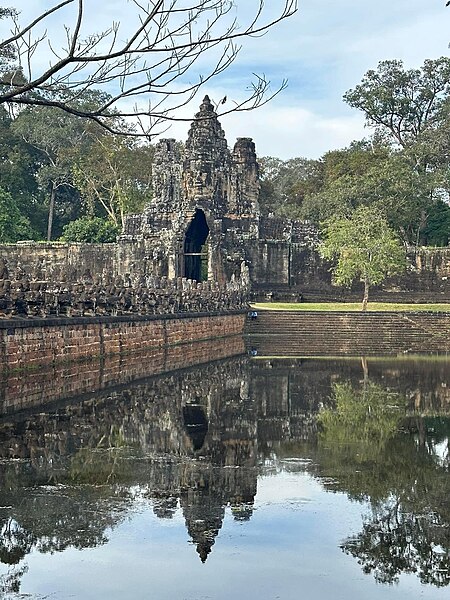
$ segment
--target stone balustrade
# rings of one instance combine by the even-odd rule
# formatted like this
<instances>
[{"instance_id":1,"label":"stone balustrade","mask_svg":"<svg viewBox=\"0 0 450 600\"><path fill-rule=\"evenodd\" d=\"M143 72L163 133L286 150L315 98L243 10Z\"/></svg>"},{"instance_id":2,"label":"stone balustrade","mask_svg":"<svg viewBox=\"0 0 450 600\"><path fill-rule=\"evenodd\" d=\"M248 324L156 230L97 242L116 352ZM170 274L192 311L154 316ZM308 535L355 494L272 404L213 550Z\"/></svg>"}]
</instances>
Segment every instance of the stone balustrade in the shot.
<instances>
[{"instance_id":1,"label":"stone balustrade","mask_svg":"<svg viewBox=\"0 0 450 600\"><path fill-rule=\"evenodd\" d=\"M143 277L137 281L132 281L130 277L117 277L108 281L101 280L78 282L30 281L25 273L18 279L0 279L0 317L8 318L21 317L60 317L143 315L156 315L186 313L215 312L245 309L248 303L248 278L245 272L242 276L235 278L223 286L213 281L198 282L183 278L171 280L164 277Z\"/></svg>"}]
</instances>

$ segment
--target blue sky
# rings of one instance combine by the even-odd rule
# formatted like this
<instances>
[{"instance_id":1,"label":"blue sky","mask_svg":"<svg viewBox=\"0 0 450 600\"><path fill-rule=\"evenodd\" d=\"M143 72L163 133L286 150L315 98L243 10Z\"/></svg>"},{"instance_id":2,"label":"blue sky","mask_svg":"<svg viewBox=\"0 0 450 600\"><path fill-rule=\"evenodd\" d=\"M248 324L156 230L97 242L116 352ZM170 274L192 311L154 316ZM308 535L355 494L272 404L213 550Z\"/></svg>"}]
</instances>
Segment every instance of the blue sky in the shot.
<instances>
[{"instance_id":1,"label":"blue sky","mask_svg":"<svg viewBox=\"0 0 450 600\"><path fill-rule=\"evenodd\" d=\"M241 98L253 72L262 73L273 82L274 89L284 77L289 80L289 86L268 105L253 112L224 116L221 120L230 146L238 136L253 137L260 155L271 155L286 159L295 156L318 157L328 150L345 146L367 134L362 114L346 106L342 100L343 92L356 85L367 70L375 67L380 60L399 58L409 67L419 67L425 59L448 55L450 8L445 8L445 0L300 0L298 13L273 29L264 37L245 41L239 57L232 67L203 90L217 100L227 95L230 102ZM130 15L130 4L125 0L105 0L100 11L98 0L86 0L86 5L96 11L90 19L94 29L104 28L114 19L126 25ZM46 0L16 0L13 4L26 16L55 4ZM243 21L254 8L256 0L236 0L238 17ZM189 124L176 124L164 136L185 139ZM266 0L268 14L275 14L284 0ZM192 105L179 113L184 117L192 115L201 100L199 96ZM54 19L51 29L53 35L62 32L63 19Z\"/></svg>"}]
</instances>

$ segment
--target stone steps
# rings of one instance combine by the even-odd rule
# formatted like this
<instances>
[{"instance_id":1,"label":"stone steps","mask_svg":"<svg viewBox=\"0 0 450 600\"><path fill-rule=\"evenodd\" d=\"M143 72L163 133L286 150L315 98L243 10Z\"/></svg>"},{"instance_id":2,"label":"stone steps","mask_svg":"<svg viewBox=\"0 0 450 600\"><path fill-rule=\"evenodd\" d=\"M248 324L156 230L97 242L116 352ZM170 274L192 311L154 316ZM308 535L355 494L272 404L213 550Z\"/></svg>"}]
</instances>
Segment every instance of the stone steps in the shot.
<instances>
[{"instance_id":1,"label":"stone steps","mask_svg":"<svg viewBox=\"0 0 450 600\"><path fill-rule=\"evenodd\" d=\"M246 348L256 350L258 355L275 356L292 356L351 355L355 356L415 353L443 353L450 352L450 313L423 313L369 312L365 313L345 312L319 312L267 311L261 310L256 320L246 320Z\"/></svg>"}]
</instances>

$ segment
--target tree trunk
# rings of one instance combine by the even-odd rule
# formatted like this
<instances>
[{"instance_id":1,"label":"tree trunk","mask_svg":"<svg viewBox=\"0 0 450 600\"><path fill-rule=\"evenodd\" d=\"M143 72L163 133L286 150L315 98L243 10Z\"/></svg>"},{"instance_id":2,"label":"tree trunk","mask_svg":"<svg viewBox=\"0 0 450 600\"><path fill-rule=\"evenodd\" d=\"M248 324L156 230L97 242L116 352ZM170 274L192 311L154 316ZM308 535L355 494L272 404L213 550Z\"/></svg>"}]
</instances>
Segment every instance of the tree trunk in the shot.
<instances>
[{"instance_id":1,"label":"tree trunk","mask_svg":"<svg viewBox=\"0 0 450 600\"><path fill-rule=\"evenodd\" d=\"M366 280L364 280L364 294L362 304L362 311L366 311L367 309L368 298L369 292L369 282Z\"/></svg>"},{"instance_id":2,"label":"tree trunk","mask_svg":"<svg viewBox=\"0 0 450 600\"><path fill-rule=\"evenodd\" d=\"M47 237L47 241L51 241L52 234L53 220L55 203L56 191L56 187L54 183L52 183L50 198L48 218Z\"/></svg>"},{"instance_id":3,"label":"tree trunk","mask_svg":"<svg viewBox=\"0 0 450 600\"><path fill-rule=\"evenodd\" d=\"M367 358L365 357L361 357L361 364L363 371L363 378L364 387L365 389L369 380L369 374Z\"/></svg>"}]
</instances>

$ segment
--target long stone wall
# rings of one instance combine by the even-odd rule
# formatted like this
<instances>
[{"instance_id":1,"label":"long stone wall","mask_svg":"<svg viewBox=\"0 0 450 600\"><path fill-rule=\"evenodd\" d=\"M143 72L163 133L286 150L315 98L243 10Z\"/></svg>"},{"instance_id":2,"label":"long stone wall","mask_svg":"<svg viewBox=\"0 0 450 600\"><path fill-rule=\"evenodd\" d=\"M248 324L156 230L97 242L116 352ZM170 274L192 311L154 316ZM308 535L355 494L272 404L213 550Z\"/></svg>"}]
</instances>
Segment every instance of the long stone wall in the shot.
<instances>
[{"instance_id":1,"label":"long stone wall","mask_svg":"<svg viewBox=\"0 0 450 600\"><path fill-rule=\"evenodd\" d=\"M349 288L332 285L330 265L322 260L314 247L314 242L306 243L269 239L260 241L252 248L250 261L252 266L250 270L254 300L283 301L296 301L301 298L305 301L360 301L363 294L362 284L356 283ZM408 252L408 269L402 274L385 280L382 285L371 287L371 299L379 301L396 302L450 302L450 248L419 248Z\"/></svg>"},{"instance_id":2,"label":"long stone wall","mask_svg":"<svg viewBox=\"0 0 450 600\"><path fill-rule=\"evenodd\" d=\"M149 348L159 348L196 341L237 335L243 332L245 316L241 310L229 313L190 313L179 315L112 317L96 317L53 319L0 320L0 365L5 371L40 367L46 365L116 354L121 355L145 350Z\"/></svg>"},{"instance_id":3,"label":"long stone wall","mask_svg":"<svg viewBox=\"0 0 450 600\"><path fill-rule=\"evenodd\" d=\"M155 273L156 256L142 243L137 242L130 244L124 241L120 244L112 244L58 243L40 243L30 242L14 244L0 244L0 258L6 263L9 277L2 277L11 279L18 278L25 272L30 280L45 281L56 281L77 282L99 278L103 280L129 274L147 275Z\"/></svg>"}]
</instances>

